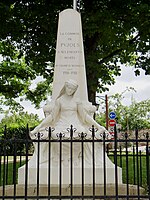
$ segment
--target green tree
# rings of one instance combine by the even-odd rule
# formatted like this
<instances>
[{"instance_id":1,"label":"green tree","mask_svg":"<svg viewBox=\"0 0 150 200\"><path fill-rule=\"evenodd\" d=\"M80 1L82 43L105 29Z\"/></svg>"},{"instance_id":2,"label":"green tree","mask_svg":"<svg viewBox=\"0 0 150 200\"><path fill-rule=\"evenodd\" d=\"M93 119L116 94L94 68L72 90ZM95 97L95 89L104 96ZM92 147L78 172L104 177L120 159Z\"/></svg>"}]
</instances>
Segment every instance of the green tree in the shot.
<instances>
[{"instance_id":1,"label":"green tree","mask_svg":"<svg viewBox=\"0 0 150 200\"><path fill-rule=\"evenodd\" d=\"M39 124L40 121L37 115L27 113L22 111L18 113L14 112L11 116L9 112L9 111L5 113L5 117L1 120L0 125L0 140L1 144L0 147L0 151L2 154L5 150L5 153L10 154L11 154L15 151L16 153L20 153L25 151L26 147L25 149L27 139L29 139L29 130L32 129ZM15 138L20 139L17 144L14 142L13 141ZM29 150L32 145L31 141L30 143L29 141L28 146ZM7 141L5 140L6 138L7 140ZM28 128L27 126L28 123Z\"/></svg>"},{"instance_id":2,"label":"green tree","mask_svg":"<svg viewBox=\"0 0 150 200\"><path fill-rule=\"evenodd\" d=\"M1 87L0 94L0 100L1 104L0 111L3 112L2 105L10 106L8 107L13 110L15 109L17 111L22 109L21 106L16 100L19 96L22 96L21 100L25 99L32 100L33 103L34 101L37 107L38 107L41 101L47 99L47 94L51 92L51 88L49 85L49 81L43 79L43 81L38 82L35 89L30 89L32 84L35 83L32 81L37 78L35 70L31 69L33 68L25 62L25 57L23 56L19 57L19 51L16 50L14 46L12 46L8 41L4 41L0 43L0 52L3 56L3 52L7 53L7 57L6 54L0 64L0 89Z\"/></svg>"},{"instance_id":3,"label":"green tree","mask_svg":"<svg viewBox=\"0 0 150 200\"><path fill-rule=\"evenodd\" d=\"M8 128L15 128L26 127L28 123L29 128L30 127L34 127L39 124L40 121L38 115L36 114L29 114L26 112L20 111L22 112L17 113L15 112L12 114L8 113L10 112L9 111L5 112L5 115L3 119L1 120L0 125L0 132L2 133L4 130L5 125Z\"/></svg>"},{"instance_id":4,"label":"green tree","mask_svg":"<svg viewBox=\"0 0 150 200\"><path fill-rule=\"evenodd\" d=\"M137 102L133 99L131 99L131 105L128 106L124 105L123 105L122 101L125 97L125 93L130 91L134 91L134 88L126 88L126 90L120 94L118 93L114 94L114 95L109 97L109 103L108 101L109 107L109 112L113 111L115 112L117 117L116 118L118 124L121 124L122 128L122 130L133 130L137 127L139 129L150 129L150 99L145 100L143 101ZM98 113L100 114L96 116L96 119L100 124L105 125L106 121L105 113L103 111L102 113ZM104 101L100 101L100 106L105 106L104 103Z\"/></svg>"},{"instance_id":5,"label":"green tree","mask_svg":"<svg viewBox=\"0 0 150 200\"><path fill-rule=\"evenodd\" d=\"M150 98L149 100L145 100L140 102L136 102L135 100L132 100L132 104L131 104L126 112L127 113L128 121L128 125L130 130L134 130L137 126L138 129L150 129Z\"/></svg>"},{"instance_id":6,"label":"green tree","mask_svg":"<svg viewBox=\"0 0 150 200\"><path fill-rule=\"evenodd\" d=\"M23 94L31 101L38 105L41 100L45 99L45 95L50 83L52 82L53 72L53 66L55 54L56 37L58 18L58 13L63 10L72 7L72 1L68 0L57 0L53 1L43 0L26 0L22 1L14 0L6 0L0 2L0 53L4 59L0 65L0 77L1 94L7 98L13 98ZM97 90L100 92L108 90L107 86L115 83L115 77L121 74L120 66L122 64L131 65L135 67L135 74L140 75L140 69L145 70L145 75L150 74L149 62L150 60L149 56L150 12L149 13L150 7L149 0L134 0L130 1L122 0L80 0L80 10L82 18L84 42L86 65L87 76L89 96L89 100L95 103L95 94ZM37 89L33 90L29 87L31 83L37 76L42 76L44 79L44 83L40 83Z\"/></svg>"}]
</instances>

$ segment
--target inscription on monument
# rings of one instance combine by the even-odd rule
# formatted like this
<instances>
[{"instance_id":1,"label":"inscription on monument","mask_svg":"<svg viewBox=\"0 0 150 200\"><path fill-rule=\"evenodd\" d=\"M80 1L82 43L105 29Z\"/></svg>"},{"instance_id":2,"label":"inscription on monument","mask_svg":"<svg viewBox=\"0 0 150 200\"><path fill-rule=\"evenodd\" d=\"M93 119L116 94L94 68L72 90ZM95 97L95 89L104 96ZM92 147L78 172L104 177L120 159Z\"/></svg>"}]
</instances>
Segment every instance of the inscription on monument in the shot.
<instances>
[{"instance_id":1,"label":"inscription on monument","mask_svg":"<svg viewBox=\"0 0 150 200\"><path fill-rule=\"evenodd\" d=\"M85 66L77 62L79 62L79 57L82 56L83 52L81 46L77 41L77 37L81 37L80 36L79 32L59 32L59 36L63 42L62 41L59 45L59 48L57 48L57 52L58 56L62 58L61 60L63 60L63 63L58 63L54 66L56 67L60 67L64 69L62 69L62 74L64 75L68 75L72 74L73 75L77 75L78 73L78 68L83 67Z\"/></svg>"},{"instance_id":2,"label":"inscription on monument","mask_svg":"<svg viewBox=\"0 0 150 200\"><path fill-rule=\"evenodd\" d=\"M59 14L58 30L57 34L56 55L55 59L54 76L53 86L52 99L55 100L58 96L61 89L65 82L70 79L74 80L78 83L79 87L77 93L76 92L76 97L81 97L79 98L86 102L88 101L87 89L86 78L85 63L84 56L83 39L82 35L81 18L80 13L79 13L75 10L71 9L67 9Z\"/></svg>"}]
</instances>

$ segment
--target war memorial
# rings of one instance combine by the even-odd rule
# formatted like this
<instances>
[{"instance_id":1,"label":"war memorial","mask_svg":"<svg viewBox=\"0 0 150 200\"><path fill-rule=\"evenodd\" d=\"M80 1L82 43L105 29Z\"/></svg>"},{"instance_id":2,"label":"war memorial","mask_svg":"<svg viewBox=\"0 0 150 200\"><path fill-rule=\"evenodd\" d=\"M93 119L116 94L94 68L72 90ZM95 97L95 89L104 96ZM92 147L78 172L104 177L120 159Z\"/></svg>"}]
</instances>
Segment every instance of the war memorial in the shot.
<instances>
[{"instance_id":1,"label":"war memorial","mask_svg":"<svg viewBox=\"0 0 150 200\"><path fill-rule=\"evenodd\" d=\"M118 194L125 195L127 191L126 185L122 181L122 169L114 164L108 157L105 151L104 144L107 145L111 137L108 131L102 126L97 123L93 118L94 113L96 109L88 100L86 73L86 68L83 43L81 17L80 13L75 10L77 9L67 9L59 13L56 51L52 97L52 101L44 106L43 110L45 114L45 119L33 130L29 132L30 137L34 142L34 154L26 164L19 168L18 173L18 183L15 189L16 196L21 196L24 195L28 200L27 196L32 197L31 199L65 199L65 197L80 196L78 197L88 196L88 199L93 199L93 196L106 196ZM9 186L5 188L6 197L14 193L14 186ZM130 186L128 189L128 193L134 195L137 191L137 186ZM107 142L102 142L104 137Z\"/></svg>"}]
</instances>

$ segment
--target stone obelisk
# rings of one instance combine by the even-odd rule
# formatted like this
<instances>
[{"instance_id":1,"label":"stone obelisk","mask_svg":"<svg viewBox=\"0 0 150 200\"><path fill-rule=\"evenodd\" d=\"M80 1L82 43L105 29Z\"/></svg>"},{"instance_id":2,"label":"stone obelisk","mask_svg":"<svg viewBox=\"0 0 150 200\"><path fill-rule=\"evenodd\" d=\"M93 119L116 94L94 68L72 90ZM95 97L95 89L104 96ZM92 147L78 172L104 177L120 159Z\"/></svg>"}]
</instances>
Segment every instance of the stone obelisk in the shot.
<instances>
[{"instance_id":1,"label":"stone obelisk","mask_svg":"<svg viewBox=\"0 0 150 200\"><path fill-rule=\"evenodd\" d=\"M84 56L83 39L82 34L81 17L79 12L78 12L74 9L66 9L59 14L58 30L57 35L56 55L55 59L54 78L53 85L52 100L56 99L65 81L69 79L73 79L74 80L78 83L79 87L76 95L84 102L88 102L87 87L86 77L85 64Z\"/></svg>"}]
</instances>

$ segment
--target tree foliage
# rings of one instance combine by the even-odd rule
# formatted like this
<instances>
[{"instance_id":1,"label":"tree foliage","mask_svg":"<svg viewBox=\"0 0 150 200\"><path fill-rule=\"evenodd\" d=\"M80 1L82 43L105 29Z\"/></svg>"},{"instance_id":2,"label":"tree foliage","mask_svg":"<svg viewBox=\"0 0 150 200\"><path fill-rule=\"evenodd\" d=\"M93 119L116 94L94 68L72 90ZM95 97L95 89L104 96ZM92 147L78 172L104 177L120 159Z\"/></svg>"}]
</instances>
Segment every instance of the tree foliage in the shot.
<instances>
[{"instance_id":1,"label":"tree foliage","mask_svg":"<svg viewBox=\"0 0 150 200\"><path fill-rule=\"evenodd\" d=\"M129 91L134 90L134 88L127 88L122 94L117 93L112 96L107 99L109 99L108 103L109 107L109 112L114 111L116 114L116 118L117 124L121 124L122 130L126 131L127 130L135 130L135 128L142 129L150 129L150 99L145 100L143 101L137 102L133 99L131 99L131 104L128 106L123 104L123 99L125 98L124 94ZM96 118L97 121L104 126L105 126L106 120L106 116L104 112L101 112ZM103 101L99 102L101 103L100 106L105 106Z\"/></svg>"},{"instance_id":2,"label":"tree foliage","mask_svg":"<svg viewBox=\"0 0 150 200\"><path fill-rule=\"evenodd\" d=\"M0 124L0 139L1 143L0 148L0 152L3 153L12 154L13 152L16 153L22 153L24 152L26 148L25 149L26 144L26 140L29 139L29 130L32 129L39 124L40 121L37 115L31 114L26 113L28 112L23 112L23 111L16 113L15 111L14 113L10 115L9 110L8 112L6 112L4 117L1 121ZM12 141L16 139L21 139L21 141L16 144ZM29 143L28 146L29 149L33 143Z\"/></svg>"},{"instance_id":3,"label":"tree foliage","mask_svg":"<svg viewBox=\"0 0 150 200\"><path fill-rule=\"evenodd\" d=\"M27 0L22 1L14 0L6 0L0 2L0 53L3 57L3 60L0 64L0 77L1 94L7 98L13 98L24 95L37 105L42 99L46 99L47 90L49 89L49 85L52 81L53 73L53 66L55 54L56 38L58 18L59 11L72 7L72 1L68 0L62 1L64 0L33 0L35 1ZM82 18L84 42L86 65L87 76L89 96L89 100L94 103L96 90L100 92L108 90L107 85L112 85L115 81L115 76L121 75L120 64L134 65L135 69L135 74L140 75L140 69L144 69L146 75L150 74L149 62L150 60L149 56L150 12L150 7L149 0L108 0L80 0L80 10ZM44 79L44 83L40 83L37 89L31 89L30 85L37 76L42 76Z\"/></svg>"},{"instance_id":4,"label":"tree foliage","mask_svg":"<svg viewBox=\"0 0 150 200\"><path fill-rule=\"evenodd\" d=\"M39 124L40 121L37 114L28 114L27 112L23 112L23 111L18 113L14 112L14 113L10 115L9 110L7 113L6 111L4 118L1 120L0 125L0 132L3 133L4 131L4 127L6 126L8 128L17 128L26 127L28 123L28 126L32 128L33 127L34 127Z\"/></svg>"}]
</instances>

